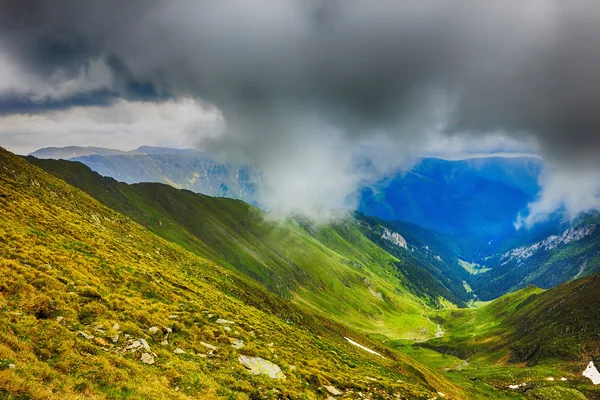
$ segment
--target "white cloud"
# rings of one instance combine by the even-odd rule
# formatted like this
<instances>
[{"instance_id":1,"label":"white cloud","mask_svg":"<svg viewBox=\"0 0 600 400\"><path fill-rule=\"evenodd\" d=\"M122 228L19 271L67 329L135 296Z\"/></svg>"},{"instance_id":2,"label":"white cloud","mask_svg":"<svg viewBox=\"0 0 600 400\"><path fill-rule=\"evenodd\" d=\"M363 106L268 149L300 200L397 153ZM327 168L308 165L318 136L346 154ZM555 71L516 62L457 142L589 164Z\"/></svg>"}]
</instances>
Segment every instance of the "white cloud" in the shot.
<instances>
[{"instance_id":1,"label":"white cloud","mask_svg":"<svg viewBox=\"0 0 600 400\"><path fill-rule=\"evenodd\" d=\"M158 103L144 102L134 102L119 100L109 107L78 107L38 114L24 115L15 114L0 117L0 144L12 151L23 154L31 152L39 148L51 146L57 147L74 145L108 147L128 150L144 145L180 147L189 147L197 142L199 136L209 136L218 134L218 129L221 119L220 114L213 109L204 107L191 98Z\"/></svg>"},{"instance_id":2,"label":"white cloud","mask_svg":"<svg viewBox=\"0 0 600 400\"><path fill-rule=\"evenodd\" d=\"M539 182L542 189L537 199L528 205L528 215L519 215L515 223L515 228L528 227L545 220L554 212L558 210L563 211L565 219L572 219L581 213L593 211L600 211L600 174L597 170L589 169L581 169L577 170L563 166L559 168L549 165L540 177Z\"/></svg>"}]
</instances>

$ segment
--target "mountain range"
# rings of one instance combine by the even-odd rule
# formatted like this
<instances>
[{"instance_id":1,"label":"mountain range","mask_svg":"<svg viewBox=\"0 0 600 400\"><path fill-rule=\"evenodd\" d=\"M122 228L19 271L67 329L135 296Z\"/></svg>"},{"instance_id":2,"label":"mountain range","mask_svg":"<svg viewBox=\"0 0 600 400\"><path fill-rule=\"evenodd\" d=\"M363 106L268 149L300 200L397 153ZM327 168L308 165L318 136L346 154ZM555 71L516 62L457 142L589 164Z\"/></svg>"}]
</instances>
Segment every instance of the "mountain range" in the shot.
<instances>
[{"instance_id":1,"label":"mountain range","mask_svg":"<svg viewBox=\"0 0 600 400\"><path fill-rule=\"evenodd\" d=\"M91 157L133 159L130 169L148 162L170 180L193 170L172 161L200 157L194 152L143 148L118 155L96 149L61 149L63 160L21 157L0 149L0 322L0 394L5 398L254 398L481 399L600 399L600 389L581 373L600 358L598 318L599 216L589 214L571 222L552 223L531 231L513 233L500 216L465 208L466 227L449 217L435 226L381 214L337 209L328 223L319 223L300 215L277 221L260 208L239 199L214 197L181 188L174 182L125 182L93 171L87 164ZM497 196L497 207L521 209L535 196L540 165L535 159L492 159L452 161L425 159L409 174L396 176L388 186L424 187L423 192L388 189L399 198L426 196L486 208L485 199ZM418 205L405 215L425 215L432 205ZM486 229L476 229L474 221L492 221ZM56 150L45 150L37 156L57 155ZM240 181L225 179L218 171L221 181L233 185ZM522 193L513 204L508 194ZM378 205L393 200L380 196Z\"/></svg>"}]
</instances>

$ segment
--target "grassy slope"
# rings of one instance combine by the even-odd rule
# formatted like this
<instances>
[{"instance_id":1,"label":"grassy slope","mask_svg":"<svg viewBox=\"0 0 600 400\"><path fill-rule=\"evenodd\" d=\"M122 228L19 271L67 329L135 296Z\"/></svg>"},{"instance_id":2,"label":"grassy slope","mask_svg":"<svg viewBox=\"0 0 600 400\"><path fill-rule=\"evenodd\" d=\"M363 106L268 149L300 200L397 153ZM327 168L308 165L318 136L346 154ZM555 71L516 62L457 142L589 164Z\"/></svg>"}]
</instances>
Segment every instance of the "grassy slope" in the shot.
<instances>
[{"instance_id":1,"label":"grassy slope","mask_svg":"<svg viewBox=\"0 0 600 400\"><path fill-rule=\"evenodd\" d=\"M566 283L546 291L530 286L517 292L506 295L477 309L439 311L433 319L440 323L447 334L443 338L431 340L423 345L429 349L422 350L426 354L431 349L441 353L469 360L471 364L465 363L461 365L462 375L497 386L519 383L528 383L522 390L530 398L600 398L600 389L591 385L587 379L581 377L581 373L589 361L600 359L600 310L600 273ZM569 377L567 382L546 381L547 376L557 379L562 376ZM408 352L423 362L428 361L417 353Z\"/></svg>"},{"instance_id":2,"label":"grassy slope","mask_svg":"<svg viewBox=\"0 0 600 400\"><path fill-rule=\"evenodd\" d=\"M265 291L255 284L155 235L127 218L105 207L85 194L0 148L0 327L0 394L2 398L196 398L201 395L205 398L315 398L323 396L323 385L329 383L339 388L390 397L392 392L405 398L430 398L437 390L455 398L474 398L435 372L400 354L381 348L343 326L317 316ZM236 359L241 354L263 357L279 364L288 378L284 381L249 375ZM142 364L140 352L125 349L136 338L145 338L155 355L155 365ZM385 354L387 359L369 355L344 341L342 336L349 336ZM231 347L230 339L243 339L247 346L239 351ZM218 317L236 321L230 330L215 321ZM212 356L202 341L219 347ZM177 355L172 352L177 347L185 349L186 355ZM79 332L95 335L95 339L87 339ZM153 326L160 328L153 335L148 329Z\"/></svg>"},{"instance_id":3,"label":"grassy slope","mask_svg":"<svg viewBox=\"0 0 600 400\"><path fill-rule=\"evenodd\" d=\"M400 337L424 339L435 334L435 325L421 315L438 300L437 293L451 297L449 290L436 292L436 296L425 296L422 291L411 290L410 282L397 266L400 261L365 236L360 225L347 216L335 224L316 226L304 220L268 221L259 209L236 200L209 197L159 184L142 184L128 185L100 176L79 163L28 158L30 162L37 164L70 183L80 188L110 207L123 213L162 237L183 246L189 250L251 277L279 295L293 298L296 303L301 304L369 333L381 334L393 338ZM381 293L380 299L373 293Z\"/></svg>"}]
</instances>

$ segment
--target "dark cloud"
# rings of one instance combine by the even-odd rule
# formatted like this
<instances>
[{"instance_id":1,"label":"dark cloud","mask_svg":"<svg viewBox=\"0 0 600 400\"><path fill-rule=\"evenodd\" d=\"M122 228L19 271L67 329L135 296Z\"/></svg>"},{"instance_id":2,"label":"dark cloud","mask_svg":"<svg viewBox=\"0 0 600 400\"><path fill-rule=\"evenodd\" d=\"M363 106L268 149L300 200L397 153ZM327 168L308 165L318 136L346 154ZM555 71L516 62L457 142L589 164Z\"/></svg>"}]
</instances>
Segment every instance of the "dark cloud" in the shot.
<instances>
[{"instance_id":1,"label":"dark cloud","mask_svg":"<svg viewBox=\"0 0 600 400\"><path fill-rule=\"evenodd\" d=\"M0 46L25 69L41 76L52 76L57 69L77 76L81 65L96 59L104 59L114 74L114 91L124 95L134 85L146 99L163 96L193 97L219 107L228 125L221 138L204 144L230 154L242 153L253 162L265 161L280 166L279 154L292 154L299 145L298 136L325 145L343 146L381 136L403 149L418 149L434 131L445 134L468 133L476 137L500 132L513 137L537 141L544 154L555 161L571 165L597 165L600 159L600 80L596 72L600 70L600 4L591 0L474 1L468 0L446 1L433 0L368 2L355 0L208 1L164 0L2 0L0 4ZM296 166L314 161L308 157ZM337 139L323 139L324 132Z\"/></svg>"}]
</instances>

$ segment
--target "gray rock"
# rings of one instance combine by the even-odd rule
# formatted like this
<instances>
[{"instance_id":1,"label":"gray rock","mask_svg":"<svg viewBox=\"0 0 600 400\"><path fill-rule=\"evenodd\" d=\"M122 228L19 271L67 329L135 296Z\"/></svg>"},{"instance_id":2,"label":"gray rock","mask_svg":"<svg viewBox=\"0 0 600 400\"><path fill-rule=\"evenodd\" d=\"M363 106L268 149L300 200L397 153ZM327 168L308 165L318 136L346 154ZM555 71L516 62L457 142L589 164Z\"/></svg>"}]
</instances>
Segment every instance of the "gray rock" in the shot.
<instances>
[{"instance_id":1,"label":"gray rock","mask_svg":"<svg viewBox=\"0 0 600 400\"><path fill-rule=\"evenodd\" d=\"M141 361L149 365L151 365L155 363L154 357L150 354L148 353L143 353L141 356Z\"/></svg>"},{"instance_id":2,"label":"gray rock","mask_svg":"<svg viewBox=\"0 0 600 400\"><path fill-rule=\"evenodd\" d=\"M274 379L285 379L285 376L282 372L279 366L269 361L263 359L259 357L251 357L242 355L238 358L239 362L247 368L249 373L255 375L266 375Z\"/></svg>"}]
</instances>

